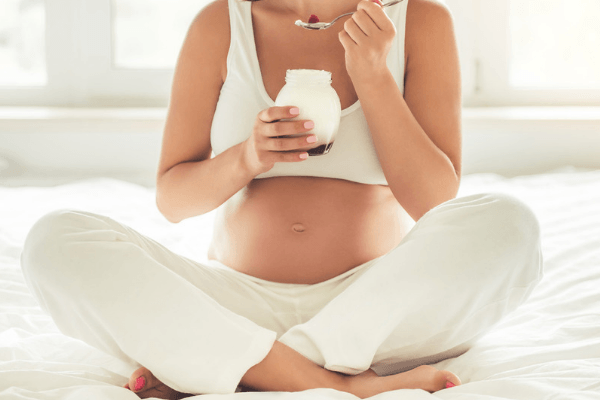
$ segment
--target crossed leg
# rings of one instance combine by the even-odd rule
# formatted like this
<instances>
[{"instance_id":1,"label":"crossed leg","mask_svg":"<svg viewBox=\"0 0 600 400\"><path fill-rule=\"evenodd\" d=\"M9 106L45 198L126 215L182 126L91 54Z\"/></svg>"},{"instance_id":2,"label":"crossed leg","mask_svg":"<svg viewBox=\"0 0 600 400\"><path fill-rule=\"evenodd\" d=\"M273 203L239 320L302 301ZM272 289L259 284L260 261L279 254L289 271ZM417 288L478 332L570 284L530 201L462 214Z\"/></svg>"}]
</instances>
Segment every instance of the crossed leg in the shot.
<instances>
[{"instance_id":1,"label":"crossed leg","mask_svg":"<svg viewBox=\"0 0 600 400\"><path fill-rule=\"evenodd\" d=\"M62 331L126 360L137 362L152 370L152 377L179 393L229 393L268 363L278 365L284 353L307 362L307 376L314 376L317 383L325 376L335 384L348 382L347 376L353 377L352 382L372 381L376 378L371 368L394 374L398 362L435 360L484 333L503 316L525 300L542 275L538 222L529 208L514 197L497 194L482 194L451 200L438 206L421 218L398 247L382 258L306 323L294 326L276 341L277 321L253 321L241 315L259 303L246 300L253 292L243 292L237 300L232 292L217 302L214 298L227 282L210 280L223 277L192 261L176 255L157 243L109 218L90 213L65 211L50 213L35 224L27 238L21 260L26 280L43 308L50 313ZM153 310L156 320L147 318L139 310ZM443 378L458 384L458 378L446 374ZM199 319L188 313L191 309L199 311ZM258 387L263 383L250 382L249 386Z\"/></svg>"},{"instance_id":2,"label":"crossed leg","mask_svg":"<svg viewBox=\"0 0 600 400\"><path fill-rule=\"evenodd\" d=\"M460 384L459 378L447 371L439 371L428 365L463 353L505 315L523 303L543 276L543 262L540 244L539 222L529 207L514 197L498 193L484 193L451 200L433 209L420 220L398 247L383 257L308 322L292 327L278 340L326 369L356 376L356 380L375 379L374 370L380 375L389 375L385 385L379 379L378 388L418 387L437 391L447 383ZM267 371L262 362L253 368L262 375Z\"/></svg>"},{"instance_id":3,"label":"crossed leg","mask_svg":"<svg viewBox=\"0 0 600 400\"><path fill-rule=\"evenodd\" d=\"M382 374L393 373L456 356L464 351L495 324L525 301L543 276L543 260L541 251L539 222L530 208L515 196L499 193L483 193L453 199L439 205L424 215L396 248L381 258L368 270L306 323L292 327L279 340L328 370L357 375L371 367Z\"/></svg>"}]
</instances>

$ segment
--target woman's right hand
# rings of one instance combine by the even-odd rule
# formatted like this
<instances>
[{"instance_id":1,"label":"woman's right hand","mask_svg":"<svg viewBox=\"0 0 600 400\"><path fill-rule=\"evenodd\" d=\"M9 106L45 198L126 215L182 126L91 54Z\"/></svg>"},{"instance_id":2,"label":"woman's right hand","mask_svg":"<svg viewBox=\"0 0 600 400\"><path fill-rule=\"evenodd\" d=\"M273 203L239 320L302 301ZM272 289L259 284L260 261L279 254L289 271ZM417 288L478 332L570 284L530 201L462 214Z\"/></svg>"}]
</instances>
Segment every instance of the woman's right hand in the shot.
<instances>
[{"instance_id":1,"label":"woman's right hand","mask_svg":"<svg viewBox=\"0 0 600 400\"><path fill-rule=\"evenodd\" d=\"M251 136L242 143L243 165L255 176L270 170L276 162L301 162L308 158L307 150L311 149L317 140L315 135L308 134L292 137L288 136L307 132L314 128L314 123L308 120L280 121L282 119L288 119L296 117L298 113L292 113L298 107L288 106L276 106L262 110L257 116Z\"/></svg>"}]
</instances>

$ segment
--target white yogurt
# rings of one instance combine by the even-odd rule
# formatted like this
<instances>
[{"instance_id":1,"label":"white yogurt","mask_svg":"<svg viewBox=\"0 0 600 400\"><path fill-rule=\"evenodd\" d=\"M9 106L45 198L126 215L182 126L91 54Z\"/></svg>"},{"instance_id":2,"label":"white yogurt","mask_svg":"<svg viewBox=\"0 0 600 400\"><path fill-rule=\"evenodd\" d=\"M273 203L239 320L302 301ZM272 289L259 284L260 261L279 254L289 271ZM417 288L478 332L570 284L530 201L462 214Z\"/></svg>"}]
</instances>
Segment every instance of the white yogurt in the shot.
<instances>
[{"instance_id":1,"label":"white yogurt","mask_svg":"<svg viewBox=\"0 0 600 400\"><path fill-rule=\"evenodd\" d=\"M298 69L286 71L286 83L279 93L275 102L275 106L297 106L301 112L298 116L288 120L312 120L315 124L315 128L305 133L316 134L317 142L309 152L310 156L327 154L332 146L339 127L341 115L341 105L339 97L331 85L331 72L322 70Z\"/></svg>"}]
</instances>

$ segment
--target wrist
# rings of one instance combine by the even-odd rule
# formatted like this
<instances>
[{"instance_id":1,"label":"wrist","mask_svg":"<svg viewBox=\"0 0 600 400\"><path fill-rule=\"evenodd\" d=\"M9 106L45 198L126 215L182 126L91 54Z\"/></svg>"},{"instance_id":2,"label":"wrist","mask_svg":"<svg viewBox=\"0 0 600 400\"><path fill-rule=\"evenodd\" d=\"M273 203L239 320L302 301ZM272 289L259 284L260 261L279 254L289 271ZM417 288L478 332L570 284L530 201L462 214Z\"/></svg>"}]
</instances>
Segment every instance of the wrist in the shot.
<instances>
[{"instance_id":1,"label":"wrist","mask_svg":"<svg viewBox=\"0 0 600 400\"><path fill-rule=\"evenodd\" d=\"M248 141L242 141L238 146L238 158L237 156L238 166L239 170L241 170L245 176L251 180L261 173L253 164L249 156L248 145Z\"/></svg>"},{"instance_id":2,"label":"wrist","mask_svg":"<svg viewBox=\"0 0 600 400\"><path fill-rule=\"evenodd\" d=\"M353 84L358 94L359 91L364 92L374 92L376 93L391 82L396 83L391 72L387 66L386 67L376 71L369 71L368 75L362 76L357 76L352 79Z\"/></svg>"}]
</instances>

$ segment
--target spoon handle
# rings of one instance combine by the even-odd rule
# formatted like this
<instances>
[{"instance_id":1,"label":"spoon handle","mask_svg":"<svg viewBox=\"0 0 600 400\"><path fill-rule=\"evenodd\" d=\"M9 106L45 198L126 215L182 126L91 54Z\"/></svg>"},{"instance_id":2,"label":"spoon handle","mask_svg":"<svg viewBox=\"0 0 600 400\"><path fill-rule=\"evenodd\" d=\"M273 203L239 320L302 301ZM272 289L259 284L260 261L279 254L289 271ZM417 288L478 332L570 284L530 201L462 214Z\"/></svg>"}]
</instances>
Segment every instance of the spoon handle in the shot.
<instances>
[{"instance_id":1,"label":"spoon handle","mask_svg":"<svg viewBox=\"0 0 600 400\"><path fill-rule=\"evenodd\" d=\"M394 5L403 1L404 0L393 0L393 1L386 3L382 4L381 6L382 8ZM354 14L354 12L348 12L350 13L346 13L339 16L329 23L332 25L339 19L345 16Z\"/></svg>"},{"instance_id":2,"label":"spoon handle","mask_svg":"<svg viewBox=\"0 0 600 400\"><path fill-rule=\"evenodd\" d=\"M386 7L394 5L403 1L404 0L395 0L393 1L392 1L388 3L383 4L382 7Z\"/></svg>"}]
</instances>

